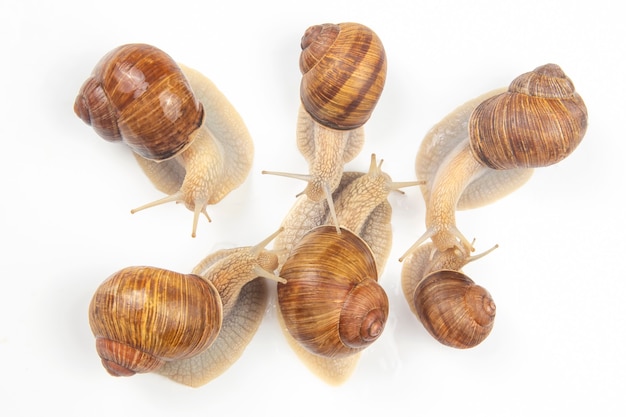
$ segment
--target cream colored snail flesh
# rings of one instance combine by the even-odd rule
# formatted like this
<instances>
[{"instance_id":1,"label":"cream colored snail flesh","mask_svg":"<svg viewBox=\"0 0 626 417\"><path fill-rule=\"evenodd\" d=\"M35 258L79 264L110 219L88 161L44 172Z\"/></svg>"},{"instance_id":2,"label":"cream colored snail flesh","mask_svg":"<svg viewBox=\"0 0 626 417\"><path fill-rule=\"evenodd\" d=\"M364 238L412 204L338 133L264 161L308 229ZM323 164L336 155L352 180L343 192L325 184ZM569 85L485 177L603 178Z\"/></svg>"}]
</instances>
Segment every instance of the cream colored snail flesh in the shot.
<instances>
[{"instance_id":1,"label":"cream colored snail flesh","mask_svg":"<svg viewBox=\"0 0 626 417\"><path fill-rule=\"evenodd\" d=\"M74 111L84 122L92 126L98 135L109 141L122 141L129 146L141 167L157 189L165 193L167 197L134 209L132 213L146 208L169 202L181 202L194 213L192 236L195 236L200 213L210 220L205 207L219 202L230 192L242 184L251 169L254 151L250 135L240 115L211 81L195 70L174 62L170 56L154 46L143 44L129 44L118 47L103 57L80 89L74 105Z\"/></svg>"}]
</instances>

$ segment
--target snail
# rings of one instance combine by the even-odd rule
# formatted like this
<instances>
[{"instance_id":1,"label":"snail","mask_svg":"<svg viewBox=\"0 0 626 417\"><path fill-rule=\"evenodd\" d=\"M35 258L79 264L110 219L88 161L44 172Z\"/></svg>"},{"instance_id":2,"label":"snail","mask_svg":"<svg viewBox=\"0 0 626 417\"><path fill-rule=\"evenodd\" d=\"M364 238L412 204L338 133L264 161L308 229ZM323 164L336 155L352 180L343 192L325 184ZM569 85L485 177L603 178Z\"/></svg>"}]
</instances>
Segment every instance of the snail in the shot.
<instances>
[{"instance_id":1,"label":"snail","mask_svg":"<svg viewBox=\"0 0 626 417\"><path fill-rule=\"evenodd\" d=\"M479 255L468 256L457 248L450 248L440 252L432 242L427 242L408 255L404 261L402 271L402 290L409 307L426 329L436 340L445 345L456 348L463 349L475 347L487 338L493 328L496 311L496 305L489 292L466 275L460 270L464 265L481 257L494 250L497 246Z\"/></svg>"},{"instance_id":2,"label":"snail","mask_svg":"<svg viewBox=\"0 0 626 417\"><path fill-rule=\"evenodd\" d=\"M74 104L74 112L101 137L111 142L122 141L129 146L141 168L157 189L167 194L166 197L131 210L131 213L168 202L181 202L194 213L192 234L195 238L200 213L211 221L205 207L219 202L230 192L242 184L251 169L254 150L250 135L240 115L211 81L197 71L180 64L176 64L170 56L154 46L143 44L126 44L113 50L103 57L80 89Z\"/></svg>"},{"instance_id":3,"label":"snail","mask_svg":"<svg viewBox=\"0 0 626 417\"><path fill-rule=\"evenodd\" d=\"M421 244L430 238L441 253L452 247L467 252L473 250L470 243L457 228L455 222L455 210L476 207L490 203L513 191L528 180L534 168L555 164L573 152L584 137L587 125L587 111L581 96L576 92L573 84L557 64L545 64L514 79L506 91L498 90L479 97L459 107L429 131L421 145L416 160L416 174L425 181L422 191L426 204L426 231L400 259L401 261Z\"/></svg>"},{"instance_id":4,"label":"snail","mask_svg":"<svg viewBox=\"0 0 626 417\"><path fill-rule=\"evenodd\" d=\"M377 281L389 255L391 246L391 207L387 199L389 192L406 186L417 185L417 182L392 182L389 176L381 170L382 160L378 165L373 154L368 173L346 172L333 196L340 227L339 234L334 227L327 204L318 204L302 195L284 220L282 226L285 230L274 242L274 249L288 253L287 259L279 266L280 275L287 283L277 285L278 316L283 331L291 347L310 370L329 384L338 385L346 381L355 369L359 358L359 353L370 345L382 334L388 315L388 297Z\"/></svg>"},{"instance_id":5,"label":"snail","mask_svg":"<svg viewBox=\"0 0 626 417\"><path fill-rule=\"evenodd\" d=\"M326 200L336 226L337 222L332 200L332 193L339 185L345 164L355 158L361 151L364 141L364 125L369 119L382 93L386 76L386 54L380 38L369 28L359 23L318 24L307 28L301 40L300 69L302 73L300 88L301 105L299 109L297 127L297 146L309 165L309 174L296 174L263 170L264 174L279 175L303 180L309 182L302 193L315 202Z\"/></svg>"},{"instance_id":6,"label":"snail","mask_svg":"<svg viewBox=\"0 0 626 417\"><path fill-rule=\"evenodd\" d=\"M207 383L224 372L240 357L260 324L268 301L267 288L262 278L286 282L272 272L278 267L277 254L263 248L279 234L279 230L255 246L220 250L206 257L188 275L149 266L127 267L111 275L95 291L89 307L89 323L96 340L96 348L106 370L113 376L130 376L138 373L155 372L183 384L196 387Z\"/></svg>"}]
</instances>

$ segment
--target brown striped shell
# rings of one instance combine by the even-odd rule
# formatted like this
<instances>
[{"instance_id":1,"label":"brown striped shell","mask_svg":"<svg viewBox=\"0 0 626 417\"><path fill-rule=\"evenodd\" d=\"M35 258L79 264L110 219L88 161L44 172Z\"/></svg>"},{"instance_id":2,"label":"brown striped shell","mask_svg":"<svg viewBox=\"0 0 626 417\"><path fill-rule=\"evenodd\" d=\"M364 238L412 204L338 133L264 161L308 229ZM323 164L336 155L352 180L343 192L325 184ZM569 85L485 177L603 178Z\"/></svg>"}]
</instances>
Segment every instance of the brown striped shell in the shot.
<instances>
[{"instance_id":1,"label":"brown striped shell","mask_svg":"<svg viewBox=\"0 0 626 417\"><path fill-rule=\"evenodd\" d=\"M457 348L471 348L481 343L491 332L494 322L496 310L496 305L488 291L459 271L449 270L438 270L426 276L417 286L413 295L413 306L419 319L430 334L437 340L445 345Z\"/></svg>"},{"instance_id":2,"label":"brown striped shell","mask_svg":"<svg viewBox=\"0 0 626 417\"><path fill-rule=\"evenodd\" d=\"M191 357L207 349L218 335L222 322L222 305L219 294L213 285L195 274L183 274L152 267L128 267L112 275L99 286L92 299L89 308L89 323L96 340L96 348L104 366L112 376L125 376L154 371L170 361Z\"/></svg>"},{"instance_id":3,"label":"brown striped shell","mask_svg":"<svg viewBox=\"0 0 626 417\"><path fill-rule=\"evenodd\" d=\"M358 236L343 227L340 234L334 226L320 226L307 233L294 248L281 270L280 276L288 281L284 284L278 284L278 303L287 331L309 352L326 357L341 358L358 352L370 345L382 334L388 315L388 300L385 292L377 282L377 270L373 255L367 244Z\"/></svg>"},{"instance_id":4,"label":"brown striped shell","mask_svg":"<svg viewBox=\"0 0 626 417\"><path fill-rule=\"evenodd\" d=\"M581 141L587 129L587 109L580 95L576 92L573 84L558 65L547 64L519 76L511 83L507 92L488 99L476 107L469 119L469 129L471 149L476 159L493 169L532 168L546 166L559 162L574 151Z\"/></svg>"},{"instance_id":5,"label":"brown striped shell","mask_svg":"<svg viewBox=\"0 0 626 417\"><path fill-rule=\"evenodd\" d=\"M153 160L163 160L173 157L189 145L191 135L202 125L204 113L201 103L195 98L188 82L178 66L169 55L154 46L143 44L127 44L114 49L102 58L81 88L75 101L74 111L84 122L90 125L103 138L110 141L123 141L142 157Z\"/></svg>"},{"instance_id":6,"label":"brown striped shell","mask_svg":"<svg viewBox=\"0 0 626 417\"><path fill-rule=\"evenodd\" d=\"M343 130L354 129L364 124L370 117L382 93L386 76L386 55L382 43L376 34L366 26L355 23L341 23L339 24L325 24L312 26L307 29L301 41L300 69L302 73L300 92L302 103L309 114L319 123L329 128Z\"/></svg>"}]
</instances>

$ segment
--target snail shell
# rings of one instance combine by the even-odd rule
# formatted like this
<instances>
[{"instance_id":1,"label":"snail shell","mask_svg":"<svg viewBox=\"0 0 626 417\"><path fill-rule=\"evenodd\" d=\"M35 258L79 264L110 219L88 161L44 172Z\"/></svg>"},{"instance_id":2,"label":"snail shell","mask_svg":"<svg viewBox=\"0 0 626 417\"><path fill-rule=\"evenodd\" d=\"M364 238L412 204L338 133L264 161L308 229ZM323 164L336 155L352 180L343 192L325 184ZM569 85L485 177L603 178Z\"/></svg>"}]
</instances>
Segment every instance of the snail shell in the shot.
<instances>
[{"instance_id":1,"label":"snail shell","mask_svg":"<svg viewBox=\"0 0 626 417\"><path fill-rule=\"evenodd\" d=\"M388 300L386 294L377 282L377 272L375 260L367 244L358 236L343 227L340 234L333 226L321 226L308 232L294 248L279 274L288 282L278 285L278 303L283 320L289 332L301 345L314 354L339 358L359 352L371 344L382 334L388 315Z\"/></svg>"},{"instance_id":2,"label":"snail shell","mask_svg":"<svg viewBox=\"0 0 626 417\"><path fill-rule=\"evenodd\" d=\"M92 75L82 86L75 102L74 111L84 122L91 126L103 138L110 141L123 141L138 154L145 158L153 160L166 160L177 154L189 145L191 136L202 124L204 116L203 107L195 97L187 80L171 57L156 47L144 44L130 44L118 47L104 56L96 66Z\"/></svg>"},{"instance_id":3,"label":"snail shell","mask_svg":"<svg viewBox=\"0 0 626 417\"><path fill-rule=\"evenodd\" d=\"M453 248L440 252L431 241L422 245L404 259L401 278L403 293L409 307L430 334L442 344L457 348L471 348L481 343L490 333L494 323L496 310L495 303L487 290L475 284L473 280L461 272L461 268L469 262L485 256L497 247L475 256L470 256L457 248Z\"/></svg>"},{"instance_id":4,"label":"snail shell","mask_svg":"<svg viewBox=\"0 0 626 417\"><path fill-rule=\"evenodd\" d=\"M457 348L471 348L481 343L490 333L493 327L496 310L496 306L489 292L459 271L447 270L439 270L428 275L419 283L413 295L413 303L419 319L430 334L442 344Z\"/></svg>"},{"instance_id":5,"label":"snail shell","mask_svg":"<svg viewBox=\"0 0 626 417\"><path fill-rule=\"evenodd\" d=\"M151 267L128 267L112 275L100 285L92 299L89 308L89 324L96 338L96 348L106 370L114 376L125 376L153 371L161 367L167 362L193 356L206 349L216 338L222 323L222 306L218 292L209 282L194 274L184 274Z\"/></svg>"},{"instance_id":6,"label":"snail shell","mask_svg":"<svg viewBox=\"0 0 626 417\"><path fill-rule=\"evenodd\" d=\"M469 120L470 143L472 152L476 158L489 167L495 169L528 168L547 166L559 162L574 151L581 141L587 129L587 109L580 95L576 92L573 83L557 64L547 64L521 75L512 81L507 92L486 100L475 109Z\"/></svg>"},{"instance_id":7,"label":"snail shell","mask_svg":"<svg viewBox=\"0 0 626 417\"><path fill-rule=\"evenodd\" d=\"M319 123L332 129L349 130L362 126L370 117L382 93L386 76L386 55L382 43L374 31L363 25L356 23L342 23L338 24L325 24L312 26L307 29L301 41L300 69L303 75L300 88L301 100L307 112Z\"/></svg>"}]
</instances>

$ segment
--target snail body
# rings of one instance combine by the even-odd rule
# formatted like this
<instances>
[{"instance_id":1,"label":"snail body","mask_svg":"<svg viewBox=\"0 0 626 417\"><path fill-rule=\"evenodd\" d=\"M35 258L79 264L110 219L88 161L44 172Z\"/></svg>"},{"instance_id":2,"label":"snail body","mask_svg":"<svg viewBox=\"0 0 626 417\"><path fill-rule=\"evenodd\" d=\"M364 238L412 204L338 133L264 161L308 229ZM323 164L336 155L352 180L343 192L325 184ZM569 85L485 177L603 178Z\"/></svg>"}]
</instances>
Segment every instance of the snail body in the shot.
<instances>
[{"instance_id":1,"label":"snail body","mask_svg":"<svg viewBox=\"0 0 626 417\"><path fill-rule=\"evenodd\" d=\"M336 230L327 205L315 203L302 195L283 222L284 233L275 240L275 249L289 253L280 267L280 275L287 283L277 285L278 315L281 327L291 347L312 372L329 384L336 385L343 383L352 374L358 362L360 352L375 341L383 331L388 314L388 300L386 294L377 281L389 255L391 246L391 207L386 198L390 191L416 183L394 183L372 156L369 173L346 172L333 196L340 230Z\"/></svg>"},{"instance_id":2,"label":"snail body","mask_svg":"<svg viewBox=\"0 0 626 417\"><path fill-rule=\"evenodd\" d=\"M560 162L576 149L584 137L587 126L587 109L581 97L575 90L574 85L557 64L547 64L514 79L506 92L483 101L473 112L469 120L470 144L473 155L485 165L495 169L526 168L544 167Z\"/></svg>"},{"instance_id":3,"label":"snail body","mask_svg":"<svg viewBox=\"0 0 626 417\"><path fill-rule=\"evenodd\" d=\"M320 205L303 195L298 198L281 223L282 232L274 241L274 249L288 254L300 240L309 230L322 225L333 225L336 218L339 225L360 236L373 250L379 272L383 270L391 249L391 207L387 198L390 192L409 186L420 185L421 181L395 182L382 169L382 160L377 162L376 155L372 153L368 172L344 172L339 185L332 194L333 205L336 209L335 218L331 213L330 207L324 202Z\"/></svg>"},{"instance_id":4,"label":"snail body","mask_svg":"<svg viewBox=\"0 0 626 417\"><path fill-rule=\"evenodd\" d=\"M371 29L358 23L318 24L308 28L301 40L300 68L302 75L300 90L301 105L299 110L296 135L298 149L307 161L309 168L309 174L297 174L269 171L263 172L306 180L307 185L303 193L316 202L324 200L329 204L331 215L336 222L332 201L332 193L340 183L344 165L358 155L364 143L363 125L368 121L382 93L386 76L386 55L381 41Z\"/></svg>"},{"instance_id":5,"label":"snail body","mask_svg":"<svg viewBox=\"0 0 626 417\"><path fill-rule=\"evenodd\" d=\"M114 376L129 376L136 373L155 372L188 386L200 386L220 375L239 358L259 326L267 304L267 290L262 278L284 281L273 273L278 265L277 255L263 248L276 236L277 232L256 246L221 250L208 256L194 268L191 274L184 274L152 267L128 267L114 274L102 283L93 296L89 309L89 321L96 340L97 350L107 371Z\"/></svg>"},{"instance_id":6,"label":"snail body","mask_svg":"<svg viewBox=\"0 0 626 417\"><path fill-rule=\"evenodd\" d=\"M457 209L473 208L488 204L506 195L525 183L530 177L533 168L551 165L560 161L575 150L585 134L587 123L587 112L583 100L575 90L572 82L556 64L546 64L516 78L506 91L498 90L479 97L459 107L431 130L420 147L416 160L416 174L427 183L421 188L426 204L426 231L401 259L428 239L432 240L440 251L455 247L467 252L473 250L470 243L456 227L455 213ZM492 160L485 155L493 152ZM490 135L490 129L494 127L494 136Z\"/></svg>"},{"instance_id":7,"label":"snail body","mask_svg":"<svg viewBox=\"0 0 626 417\"><path fill-rule=\"evenodd\" d=\"M131 210L134 212L168 202L181 202L194 213L192 236L196 234L199 215L203 214L208 218L207 205L219 202L231 191L243 183L251 168L254 150L250 135L241 117L214 84L199 72L175 62L164 52L153 46L144 44L129 44L118 47L103 57L80 89L74 105L74 111L84 122L92 126L96 133L108 141L122 141L131 149L142 169L154 185L169 196Z\"/></svg>"}]
</instances>

